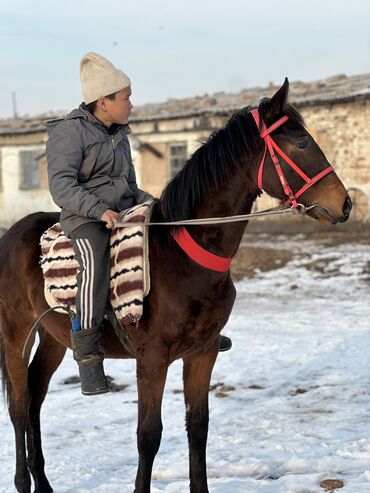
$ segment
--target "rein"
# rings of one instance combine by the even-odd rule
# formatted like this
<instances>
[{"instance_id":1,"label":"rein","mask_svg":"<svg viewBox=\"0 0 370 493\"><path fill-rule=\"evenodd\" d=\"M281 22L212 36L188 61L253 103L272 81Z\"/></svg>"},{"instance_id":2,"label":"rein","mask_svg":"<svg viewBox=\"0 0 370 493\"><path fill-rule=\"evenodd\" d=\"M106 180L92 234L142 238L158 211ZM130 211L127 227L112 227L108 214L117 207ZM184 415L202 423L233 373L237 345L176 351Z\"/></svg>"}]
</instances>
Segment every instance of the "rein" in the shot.
<instances>
[{"instance_id":1,"label":"rein","mask_svg":"<svg viewBox=\"0 0 370 493\"><path fill-rule=\"evenodd\" d=\"M240 215L204 218L164 222L116 222L113 224L117 227L123 227L140 226L144 227L155 226L175 226L198 225L204 225L221 224L247 221L273 215L278 215L288 213L304 214L313 208L320 206L314 204L307 207L302 204L298 203L296 208L292 206L281 205L258 212Z\"/></svg>"}]
</instances>

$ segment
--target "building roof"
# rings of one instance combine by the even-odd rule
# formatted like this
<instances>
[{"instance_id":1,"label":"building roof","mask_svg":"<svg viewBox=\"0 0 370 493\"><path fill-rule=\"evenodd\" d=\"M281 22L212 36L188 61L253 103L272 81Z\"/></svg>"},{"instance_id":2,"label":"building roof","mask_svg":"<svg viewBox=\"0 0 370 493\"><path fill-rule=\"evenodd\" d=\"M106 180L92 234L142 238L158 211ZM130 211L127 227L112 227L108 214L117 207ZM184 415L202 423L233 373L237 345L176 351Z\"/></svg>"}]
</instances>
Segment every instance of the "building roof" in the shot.
<instances>
[{"instance_id":1,"label":"building roof","mask_svg":"<svg viewBox=\"0 0 370 493\"><path fill-rule=\"evenodd\" d=\"M218 92L213 94L180 99L170 99L165 102L157 103L151 103L135 107L131 119L133 123L148 121L188 117L206 114L218 114L227 115L245 106L252 105L257 105L261 97L272 95L280 87L271 83L268 87L257 87L244 89L237 93ZM336 75L325 79L308 82L297 81L290 83L289 101L296 106L310 106L331 103L338 103L352 101L360 99L370 99L370 74L361 74L356 76ZM45 131L45 121L63 117L67 112L50 112L35 116L29 116L6 119L0 119L0 135L10 135L41 132Z\"/></svg>"},{"instance_id":2,"label":"building roof","mask_svg":"<svg viewBox=\"0 0 370 493\"><path fill-rule=\"evenodd\" d=\"M163 103L149 104L137 107L133 114L134 120L146 120L182 117L209 113L220 114L228 114L248 105L257 106L262 96L271 96L279 89L279 85L271 84L267 87L257 87L244 89L237 93L218 92L211 95L206 95L183 99L171 99ZM307 106L323 104L330 102L336 103L363 98L370 98L370 73L355 76L337 75L326 79L309 82L297 81L290 83L289 101L296 106Z\"/></svg>"}]
</instances>

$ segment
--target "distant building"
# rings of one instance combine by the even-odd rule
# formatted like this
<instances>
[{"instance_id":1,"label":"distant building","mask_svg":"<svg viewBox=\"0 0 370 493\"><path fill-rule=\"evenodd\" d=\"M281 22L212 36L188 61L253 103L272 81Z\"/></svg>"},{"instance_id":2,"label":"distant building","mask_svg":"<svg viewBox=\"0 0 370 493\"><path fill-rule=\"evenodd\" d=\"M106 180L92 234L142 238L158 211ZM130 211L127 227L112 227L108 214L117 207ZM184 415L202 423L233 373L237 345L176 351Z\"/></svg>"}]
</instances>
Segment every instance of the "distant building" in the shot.
<instances>
[{"instance_id":1,"label":"distant building","mask_svg":"<svg viewBox=\"0 0 370 493\"><path fill-rule=\"evenodd\" d=\"M48 188L45 149L45 145L47 137L44 124L34 128L26 127L23 118L12 121L6 120L0 121L0 228L7 228L20 218L32 212L39 211L54 211L58 210L51 198ZM5 122L10 126L4 127Z\"/></svg>"},{"instance_id":2,"label":"distant building","mask_svg":"<svg viewBox=\"0 0 370 493\"><path fill-rule=\"evenodd\" d=\"M262 96L271 96L279 87L270 84L268 88L258 88L246 89L236 94L219 93L146 105L135 108L130 125L133 131L130 137L139 185L158 197L164 186L181 168L186 160L210 134L224 125L232 113L248 105L257 105ZM296 82L290 84L290 101L300 110L310 131L336 169L345 186L350 189L355 202L353 217L359 220L369 220L370 184L370 74L348 77L341 75L310 83ZM45 149L46 135L45 122L63 115L53 113L30 118L0 120L0 227L8 227L21 217L33 211L46 210L57 210L51 199L47 186ZM256 210L272 206L275 202L264 194L256 203Z\"/></svg>"}]
</instances>

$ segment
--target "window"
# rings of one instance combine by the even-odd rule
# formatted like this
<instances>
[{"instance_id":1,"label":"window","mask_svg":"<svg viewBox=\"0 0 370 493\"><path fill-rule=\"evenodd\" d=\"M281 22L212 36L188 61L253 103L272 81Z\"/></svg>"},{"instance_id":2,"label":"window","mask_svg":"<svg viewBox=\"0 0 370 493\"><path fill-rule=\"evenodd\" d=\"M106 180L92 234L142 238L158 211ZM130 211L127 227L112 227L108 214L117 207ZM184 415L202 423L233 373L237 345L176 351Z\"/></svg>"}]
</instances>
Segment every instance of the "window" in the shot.
<instances>
[{"instance_id":1,"label":"window","mask_svg":"<svg viewBox=\"0 0 370 493\"><path fill-rule=\"evenodd\" d=\"M40 186L40 168L39 161L40 151L19 151L20 179L20 190L29 190L38 189Z\"/></svg>"},{"instance_id":2,"label":"window","mask_svg":"<svg viewBox=\"0 0 370 493\"><path fill-rule=\"evenodd\" d=\"M171 177L172 178L181 170L185 163L187 159L187 143L174 143L170 144L169 151L170 165L170 169Z\"/></svg>"}]
</instances>

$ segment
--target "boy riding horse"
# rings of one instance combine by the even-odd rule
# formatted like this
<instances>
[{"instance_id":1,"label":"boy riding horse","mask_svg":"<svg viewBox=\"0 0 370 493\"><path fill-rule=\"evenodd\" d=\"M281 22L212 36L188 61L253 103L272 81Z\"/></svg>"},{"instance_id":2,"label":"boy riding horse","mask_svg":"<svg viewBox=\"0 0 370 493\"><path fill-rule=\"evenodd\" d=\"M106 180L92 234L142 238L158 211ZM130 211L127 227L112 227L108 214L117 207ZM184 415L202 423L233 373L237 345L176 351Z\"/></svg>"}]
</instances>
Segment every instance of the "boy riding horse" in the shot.
<instances>
[{"instance_id":1,"label":"boy riding horse","mask_svg":"<svg viewBox=\"0 0 370 493\"><path fill-rule=\"evenodd\" d=\"M79 266L76 301L78 323L71 332L73 355L78 364L81 382L81 390L84 395L94 395L109 392L109 387L104 373L103 362L104 355L100 339L106 307L108 302L110 275L109 246L110 233L121 211L148 200L152 196L138 188L128 138L129 133L128 120L133 107L131 101L131 82L125 73L118 69L103 56L90 52L83 56L80 65L80 74L84 102L61 121L51 122L47 125L49 137L46 148L50 191L54 201L61 208L60 223L65 233L70 237ZM230 339L220 335L220 350L228 350L231 346Z\"/></svg>"}]
</instances>

